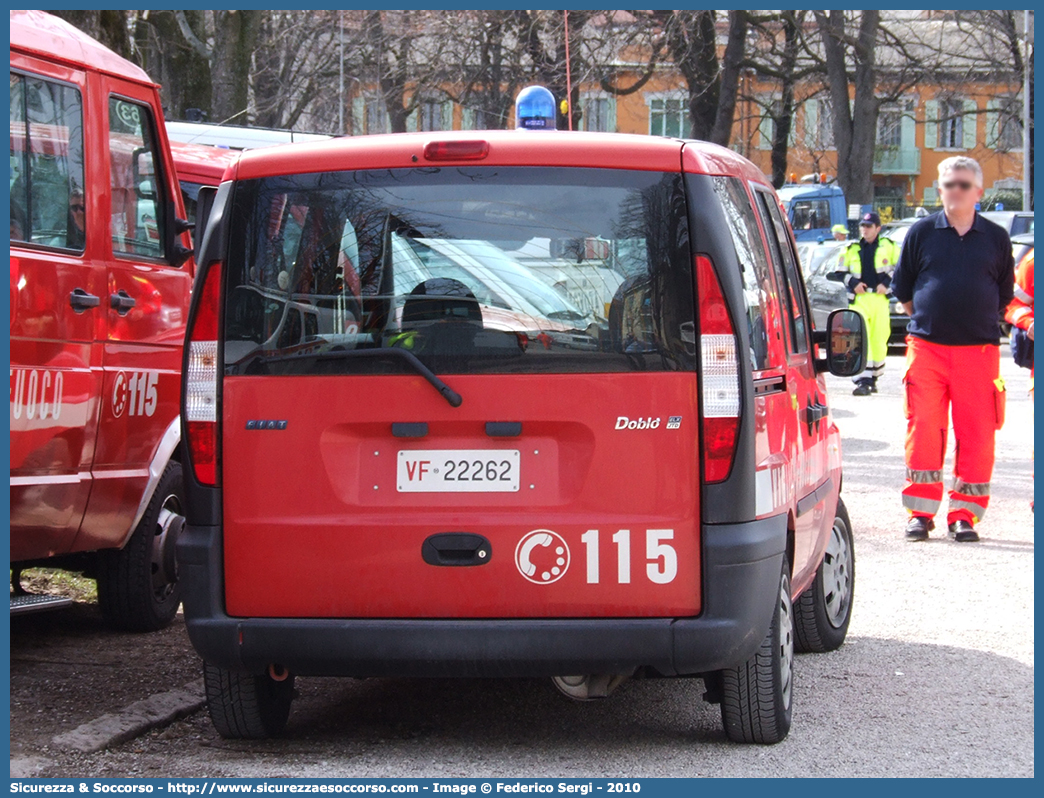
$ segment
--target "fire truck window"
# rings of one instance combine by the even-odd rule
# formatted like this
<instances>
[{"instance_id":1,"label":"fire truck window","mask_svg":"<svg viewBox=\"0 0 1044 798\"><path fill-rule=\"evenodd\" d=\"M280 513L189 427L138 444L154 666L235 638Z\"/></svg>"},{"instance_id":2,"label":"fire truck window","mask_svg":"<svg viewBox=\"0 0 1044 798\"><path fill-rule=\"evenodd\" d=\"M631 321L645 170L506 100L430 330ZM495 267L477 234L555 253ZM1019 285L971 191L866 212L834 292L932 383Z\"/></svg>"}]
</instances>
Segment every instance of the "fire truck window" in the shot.
<instances>
[{"instance_id":1,"label":"fire truck window","mask_svg":"<svg viewBox=\"0 0 1044 798\"><path fill-rule=\"evenodd\" d=\"M160 165L161 159L157 151L152 113L148 107L119 97L109 97L109 148L112 201L111 229L114 253L159 259L165 257L164 232L166 202Z\"/></svg>"},{"instance_id":2,"label":"fire truck window","mask_svg":"<svg viewBox=\"0 0 1044 798\"><path fill-rule=\"evenodd\" d=\"M82 108L80 91L70 86L12 73L10 79L10 238L44 246L83 251L86 237L85 225Z\"/></svg>"},{"instance_id":3,"label":"fire truck window","mask_svg":"<svg viewBox=\"0 0 1044 798\"><path fill-rule=\"evenodd\" d=\"M720 176L714 180L714 190L721 202L742 271L744 287L743 291L746 308L752 367L756 372L782 363L771 363L769 332L779 321L771 317L770 297L773 292L768 261L760 237L749 199L741 181Z\"/></svg>"}]
</instances>

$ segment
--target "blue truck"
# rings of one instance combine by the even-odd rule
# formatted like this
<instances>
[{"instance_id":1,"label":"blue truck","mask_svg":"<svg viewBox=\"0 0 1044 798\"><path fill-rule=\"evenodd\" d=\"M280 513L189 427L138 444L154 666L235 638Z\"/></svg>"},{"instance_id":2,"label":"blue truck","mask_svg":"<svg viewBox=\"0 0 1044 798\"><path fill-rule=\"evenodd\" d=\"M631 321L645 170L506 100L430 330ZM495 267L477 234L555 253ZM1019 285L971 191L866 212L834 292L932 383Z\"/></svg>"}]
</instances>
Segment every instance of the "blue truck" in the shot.
<instances>
[{"instance_id":1,"label":"blue truck","mask_svg":"<svg viewBox=\"0 0 1044 798\"><path fill-rule=\"evenodd\" d=\"M777 191L787 212L797 241L812 241L831 238L831 227L836 224L843 224L848 228L847 207L842 189L836 184L813 183L809 184L791 183L783 186Z\"/></svg>"}]
</instances>

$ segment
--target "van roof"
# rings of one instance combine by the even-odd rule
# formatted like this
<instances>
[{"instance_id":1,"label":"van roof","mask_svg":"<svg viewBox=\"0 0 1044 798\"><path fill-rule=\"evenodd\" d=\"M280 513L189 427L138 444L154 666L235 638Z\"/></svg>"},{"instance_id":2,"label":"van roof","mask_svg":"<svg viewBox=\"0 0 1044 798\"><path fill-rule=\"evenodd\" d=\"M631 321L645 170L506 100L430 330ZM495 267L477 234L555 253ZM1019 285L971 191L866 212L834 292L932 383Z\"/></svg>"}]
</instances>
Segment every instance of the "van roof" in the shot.
<instances>
[{"instance_id":1,"label":"van roof","mask_svg":"<svg viewBox=\"0 0 1044 798\"><path fill-rule=\"evenodd\" d=\"M59 18L40 10L10 10L10 48L79 66L85 66L104 72L151 85L155 85L141 68L117 54L74 26Z\"/></svg>"},{"instance_id":2,"label":"van roof","mask_svg":"<svg viewBox=\"0 0 1044 798\"><path fill-rule=\"evenodd\" d=\"M490 130L486 131L458 131L373 135L337 138L330 141L277 146L244 152L239 160L236 178L240 179L328 171L342 164L370 169L401 168L441 163L424 159L424 146L432 142L481 140L489 143L489 153L484 159L466 162L476 165L617 168L653 171L680 171L707 174L738 176L764 184L769 183L763 173L751 162L729 149L705 142L644 135L555 131Z\"/></svg>"},{"instance_id":3,"label":"van roof","mask_svg":"<svg viewBox=\"0 0 1044 798\"><path fill-rule=\"evenodd\" d=\"M221 180L228 165L234 161L239 154L239 151L206 145L191 144L170 140L169 143L176 170L179 177L190 176L203 177L217 185Z\"/></svg>"}]
</instances>

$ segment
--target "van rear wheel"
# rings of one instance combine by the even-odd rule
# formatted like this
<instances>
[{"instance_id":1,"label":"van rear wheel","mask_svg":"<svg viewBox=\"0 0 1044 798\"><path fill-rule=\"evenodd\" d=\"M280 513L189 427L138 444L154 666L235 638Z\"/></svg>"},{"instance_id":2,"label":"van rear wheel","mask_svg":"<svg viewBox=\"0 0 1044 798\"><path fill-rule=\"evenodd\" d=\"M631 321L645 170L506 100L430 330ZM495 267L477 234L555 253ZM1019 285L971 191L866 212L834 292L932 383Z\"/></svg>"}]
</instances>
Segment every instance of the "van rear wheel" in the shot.
<instances>
[{"instance_id":1,"label":"van rear wheel","mask_svg":"<svg viewBox=\"0 0 1044 798\"><path fill-rule=\"evenodd\" d=\"M294 675L288 674L282 681L277 681L267 674L258 675L227 670L204 662L204 679L206 699L211 720L220 735L227 739L263 739L277 735L283 730L288 720L294 689Z\"/></svg>"},{"instance_id":2,"label":"van rear wheel","mask_svg":"<svg viewBox=\"0 0 1044 798\"><path fill-rule=\"evenodd\" d=\"M851 617L854 582L854 547L850 521L844 502L839 498L833 526L824 556L812 584L803 592L794 605L796 642L798 651L821 653L839 648L845 640Z\"/></svg>"},{"instance_id":3,"label":"van rear wheel","mask_svg":"<svg viewBox=\"0 0 1044 798\"><path fill-rule=\"evenodd\" d=\"M169 625L175 617L180 601L181 592L177 577L175 545L185 523L183 514L184 496L181 464L172 460L164 471L142 517L128 542L122 549L99 551L97 579L99 607L106 621L115 628L137 632L157 631Z\"/></svg>"},{"instance_id":4,"label":"van rear wheel","mask_svg":"<svg viewBox=\"0 0 1044 798\"><path fill-rule=\"evenodd\" d=\"M778 594L769 630L757 651L744 663L737 667L721 670L721 712L725 732L731 741L770 744L779 742L786 737L791 727L794 647L793 618L794 610L790 595L789 564L784 556Z\"/></svg>"}]
</instances>

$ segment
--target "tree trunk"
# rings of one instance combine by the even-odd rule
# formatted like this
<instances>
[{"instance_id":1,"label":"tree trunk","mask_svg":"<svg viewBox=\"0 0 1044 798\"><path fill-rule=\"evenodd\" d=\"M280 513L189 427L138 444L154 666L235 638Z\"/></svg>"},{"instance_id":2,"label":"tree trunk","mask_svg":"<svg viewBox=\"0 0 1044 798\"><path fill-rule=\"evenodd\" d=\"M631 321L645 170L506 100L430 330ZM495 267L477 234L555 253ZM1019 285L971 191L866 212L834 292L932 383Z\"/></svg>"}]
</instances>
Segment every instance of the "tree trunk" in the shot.
<instances>
[{"instance_id":1,"label":"tree trunk","mask_svg":"<svg viewBox=\"0 0 1044 798\"><path fill-rule=\"evenodd\" d=\"M781 87L781 103L779 114L774 117L774 135L771 154L772 183L775 188L780 188L786 181L790 132L793 124L794 108L794 72L797 56L799 32L794 11L785 11L782 15L784 34L784 48L780 70L782 74Z\"/></svg>"},{"instance_id":2,"label":"tree trunk","mask_svg":"<svg viewBox=\"0 0 1044 798\"><path fill-rule=\"evenodd\" d=\"M213 123L246 124L249 120L247 116L249 79L251 72L251 60L257 41L258 32L263 12L255 10L249 11L214 11L215 29L211 60L213 96Z\"/></svg>"},{"instance_id":3,"label":"tree trunk","mask_svg":"<svg viewBox=\"0 0 1044 798\"><path fill-rule=\"evenodd\" d=\"M150 11L146 27L150 33L147 45L141 48L144 56L143 66L150 76L160 84L160 91L167 117L174 120L185 119L187 108L200 109L208 119L211 115L211 70L209 61L184 41L172 11ZM201 31L205 29L204 12L196 10L184 11L190 25L194 30Z\"/></svg>"},{"instance_id":4,"label":"tree trunk","mask_svg":"<svg viewBox=\"0 0 1044 798\"><path fill-rule=\"evenodd\" d=\"M719 101L714 123L709 140L723 146L728 146L730 142L736 107L742 60L744 56L748 24L748 11L734 10L729 12L729 36L724 56L720 78Z\"/></svg>"},{"instance_id":5,"label":"tree trunk","mask_svg":"<svg viewBox=\"0 0 1044 798\"><path fill-rule=\"evenodd\" d=\"M853 46L854 99L850 110L848 66L844 43L845 35L844 11L831 10L828 17L819 11L815 12L820 28L826 59L828 84L833 113L833 126L838 162L837 178L849 203L868 204L873 200L873 171L879 103L875 95L876 81L875 48L881 13L875 10L861 12L858 37Z\"/></svg>"}]
</instances>

